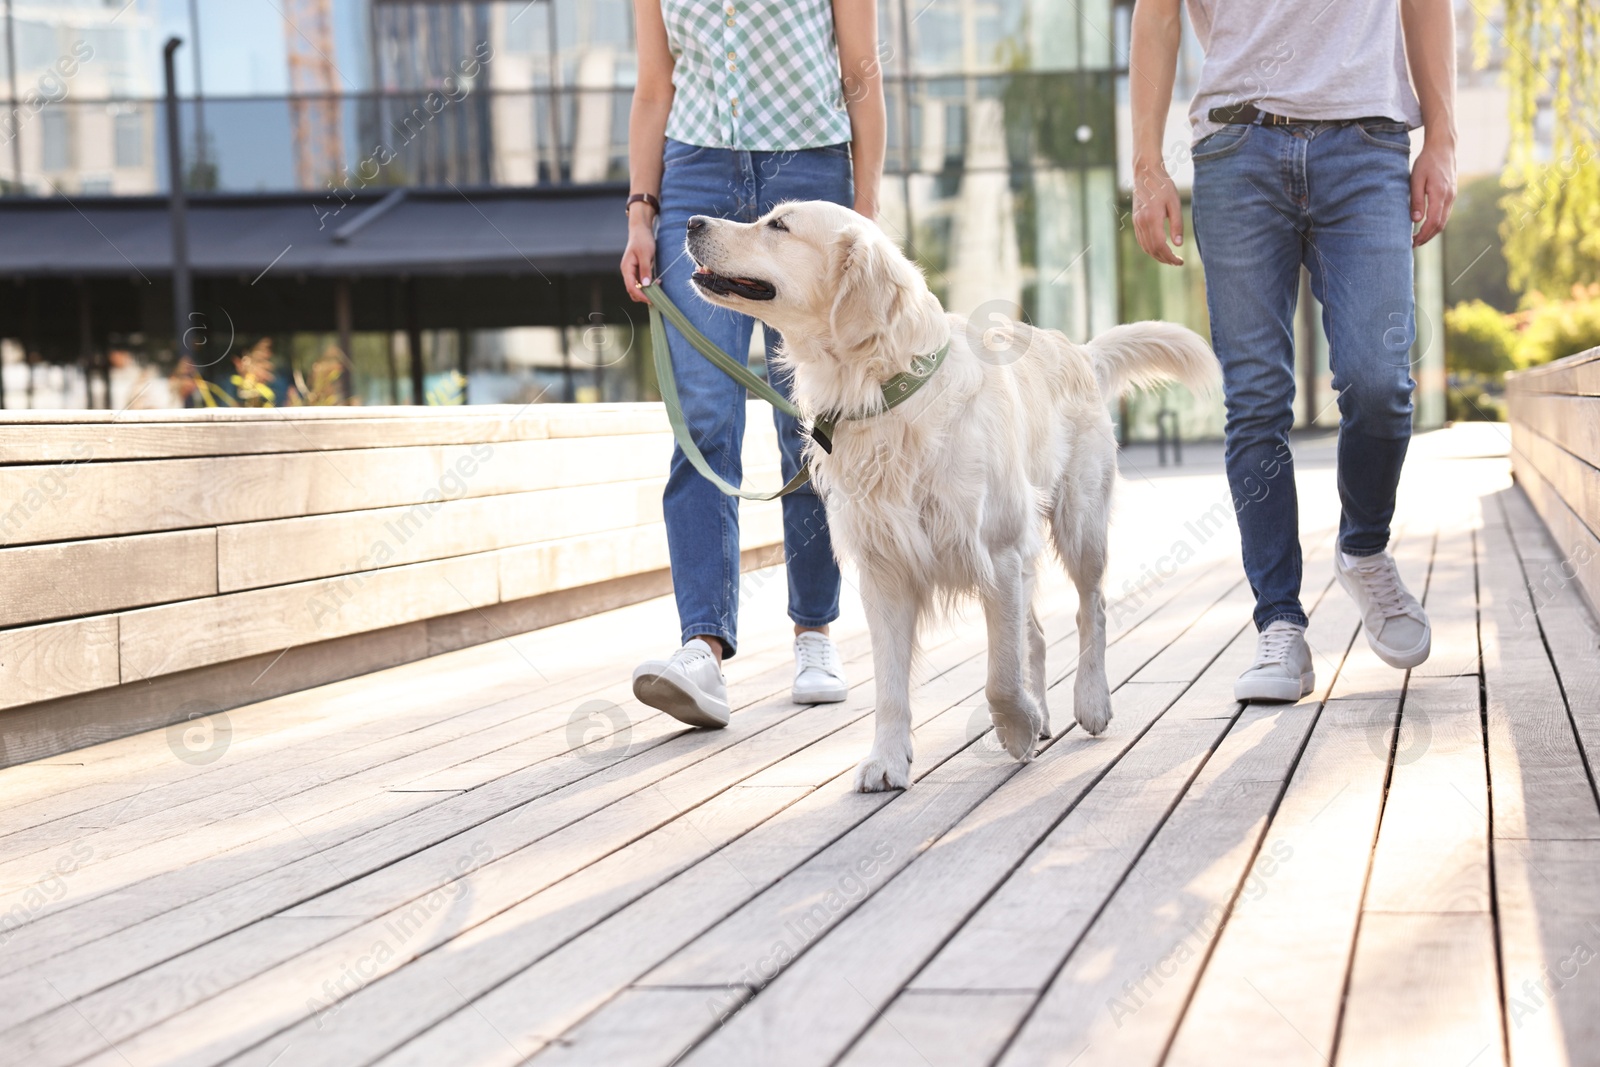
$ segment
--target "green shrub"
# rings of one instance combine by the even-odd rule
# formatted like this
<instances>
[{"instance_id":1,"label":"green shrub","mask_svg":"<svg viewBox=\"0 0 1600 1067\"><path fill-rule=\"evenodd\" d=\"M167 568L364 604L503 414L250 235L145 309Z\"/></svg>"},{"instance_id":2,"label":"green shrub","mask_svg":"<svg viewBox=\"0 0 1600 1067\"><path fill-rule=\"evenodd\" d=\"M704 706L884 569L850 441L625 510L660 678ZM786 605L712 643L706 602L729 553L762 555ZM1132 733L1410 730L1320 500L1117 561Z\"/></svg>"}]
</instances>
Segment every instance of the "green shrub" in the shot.
<instances>
[{"instance_id":1,"label":"green shrub","mask_svg":"<svg viewBox=\"0 0 1600 1067\"><path fill-rule=\"evenodd\" d=\"M1529 309L1517 316L1526 320L1512 354L1518 368L1532 367L1600 346L1600 284L1587 287L1575 287L1572 301L1545 301L1535 293L1529 300Z\"/></svg>"},{"instance_id":2,"label":"green shrub","mask_svg":"<svg viewBox=\"0 0 1600 1067\"><path fill-rule=\"evenodd\" d=\"M1473 300L1459 304L1445 312L1447 370L1485 375L1498 375L1513 367L1513 354L1519 342L1513 319L1480 300Z\"/></svg>"}]
</instances>

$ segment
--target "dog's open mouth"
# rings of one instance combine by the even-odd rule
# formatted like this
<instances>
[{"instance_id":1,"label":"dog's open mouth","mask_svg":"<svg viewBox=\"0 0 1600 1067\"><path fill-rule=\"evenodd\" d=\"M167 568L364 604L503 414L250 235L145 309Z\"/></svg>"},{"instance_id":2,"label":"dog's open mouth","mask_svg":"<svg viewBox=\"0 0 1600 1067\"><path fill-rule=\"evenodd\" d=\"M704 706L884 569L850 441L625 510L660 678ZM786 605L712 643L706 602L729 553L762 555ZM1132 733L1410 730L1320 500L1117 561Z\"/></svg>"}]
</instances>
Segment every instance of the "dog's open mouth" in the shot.
<instances>
[{"instance_id":1,"label":"dog's open mouth","mask_svg":"<svg viewBox=\"0 0 1600 1067\"><path fill-rule=\"evenodd\" d=\"M775 286L765 281L757 279L724 276L713 272L705 267L699 266L692 276L694 283L704 290L721 296L736 296L751 300L760 301L772 300L775 296Z\"/></svg>"}]
</instances>

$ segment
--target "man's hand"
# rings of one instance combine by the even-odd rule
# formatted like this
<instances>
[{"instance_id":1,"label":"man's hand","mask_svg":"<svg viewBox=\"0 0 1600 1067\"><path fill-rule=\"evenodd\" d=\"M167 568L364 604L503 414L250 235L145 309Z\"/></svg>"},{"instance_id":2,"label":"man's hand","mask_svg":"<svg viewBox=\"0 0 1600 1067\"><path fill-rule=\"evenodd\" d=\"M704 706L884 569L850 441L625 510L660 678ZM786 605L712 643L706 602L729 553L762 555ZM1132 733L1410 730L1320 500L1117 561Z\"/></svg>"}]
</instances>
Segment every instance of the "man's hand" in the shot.
<instances>
[{"instance_id":1,"label":"man's hand","mask_svg":"<svg viewBox=\"0 0 1600 1067\"><path fill-rule=\"evenodd\" d=\"M1183 245L1183 219L1180 199L1175 185L1162 164L1143 168L1136 167L1133 196L1133 222L1138 243L1147 254L1162 263L1181 267L1184 261L1167 246L1167 229L1169 225L1173 245L1179 247Z\"/></svg>"},{"instance_id":2,"label":"man's hand","mask_svg":"<svg viewBox=\"0 0 1600 1067\"><path fill-rule=\"evenodd\" d=\"M1413 167L1411 175L1411 220L1422 224L1413 237L1413 247L1419 247L1429 241L1443 229L1448 219L1456 195L1455 158L1453 146L1431 138L1426 139Z\"/></svg>"}]
</instances>

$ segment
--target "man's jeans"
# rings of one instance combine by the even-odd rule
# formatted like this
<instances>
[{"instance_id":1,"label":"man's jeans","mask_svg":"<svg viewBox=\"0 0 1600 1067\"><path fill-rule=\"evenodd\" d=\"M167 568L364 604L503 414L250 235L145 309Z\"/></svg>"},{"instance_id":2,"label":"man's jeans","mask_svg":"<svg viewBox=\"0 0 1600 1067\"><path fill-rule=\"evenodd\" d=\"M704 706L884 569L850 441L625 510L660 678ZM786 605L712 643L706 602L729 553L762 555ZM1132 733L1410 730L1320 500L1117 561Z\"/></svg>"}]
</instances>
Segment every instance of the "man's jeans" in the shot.
<instances>
[{"instance_id":1,"label":"man's jeans","mask_svg":"<svg viewBox=\"0 0 1600 1067\"><path fill-rule=\"evenodd\" d=\"M1409 140L1401 123L1320 122L1288 126L1231 125L1203 139L1194 149L1193 220L1205 274L1213 346L1222 366L1226 397L1226 467L1241 532L1244 567L1258 602L1253 617L1259 629L1280 618L1305 625L1297 499L1288 440L1295 393L1293 330L1301 263L1309 270L1313 293L1321 303L1339 409L1338 486L1342 508L1338 546L1351 557L1376 554L1387 546L1396 490L1411 431L1410 349L1414 335L1413 267L1409 210Z\"/></svg>"},{"instance_id":2,"label":"man's jeans","mask_svg":"<svg viewBox=\"0 0 1600 1067\"><path fill-rule=\"evenodd\" d=\"M693 146L667 140L657 240L656 275L668 296L703 334L730 355L743 359L750 348L754 319L704 302L689 279L694 267L685 250L686 222L693 214L752 221L783 200L818 199L849 206L854 198L848 145L784 152L750 152ZM740 570L738 498L727 497L696 471L675 447L663 501L675 595L683 638L715 634L735 653ZM669 325L670 350L684 414L693 439L714 469L733 485L742 482L741 450L748 393L691 348ZM801 626L823 626L837 619L841 578L831 543L822 502L809 484L782 500L790 619ZM798 473L803 436L796 418L774 412L784 481ZM787 397L792 385L772 361L781 339L774 330L764 330L770 381Z\"/></svg>"}]
</instances>

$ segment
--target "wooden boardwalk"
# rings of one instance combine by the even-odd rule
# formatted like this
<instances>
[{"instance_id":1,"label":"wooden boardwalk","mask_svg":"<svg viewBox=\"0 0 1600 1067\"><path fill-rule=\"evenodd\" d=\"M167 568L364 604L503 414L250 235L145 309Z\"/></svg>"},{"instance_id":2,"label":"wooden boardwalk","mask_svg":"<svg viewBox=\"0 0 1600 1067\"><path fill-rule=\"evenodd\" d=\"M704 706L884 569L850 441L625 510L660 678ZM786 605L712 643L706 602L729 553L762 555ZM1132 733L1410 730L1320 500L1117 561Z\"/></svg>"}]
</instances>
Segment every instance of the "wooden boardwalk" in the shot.
<instances>
[{"instance_id":1,"label":"wooden boardwalk","mask_svg":"<svg viewBox=\"0 0 1600 1067\"><path fill-rule=\"evenodd\" d=\"M986 733L981 625L975 613L928 632L918 678L915 785L905 793L857 796L848 781L870 738L871 662L858 603L836 628L854 687L846 704L802 709L787 700L791 666L781 571L746 575L742 651L727 667L737 713L727 731L690 732L630 700L628 670L676 636L671 604L661 599L0 771L0 1063L120 1065L873 1064L1389 1064L1475 1067L1600 1062L1600 819L1592 768L1600 747L1600 655L1595 625L1507 469L1504 428L1473 426L1417 438L1403 488L1397 557L1434 618L1433 658L1408 676L1372 655L1329 564L1337 502L1327 440L1304 443L1299 481L1317 691L1295 707L1239 707L1230 695L1255 641L1215 449L1161 471L1146 452L1125 457L1109 585L1114 722L1099 740L1066 728L1025 768L1006 760ZM1071 724L1073 594L1058 576L1044 598L1054 724Z\"/></svg>"}]
</instances>

